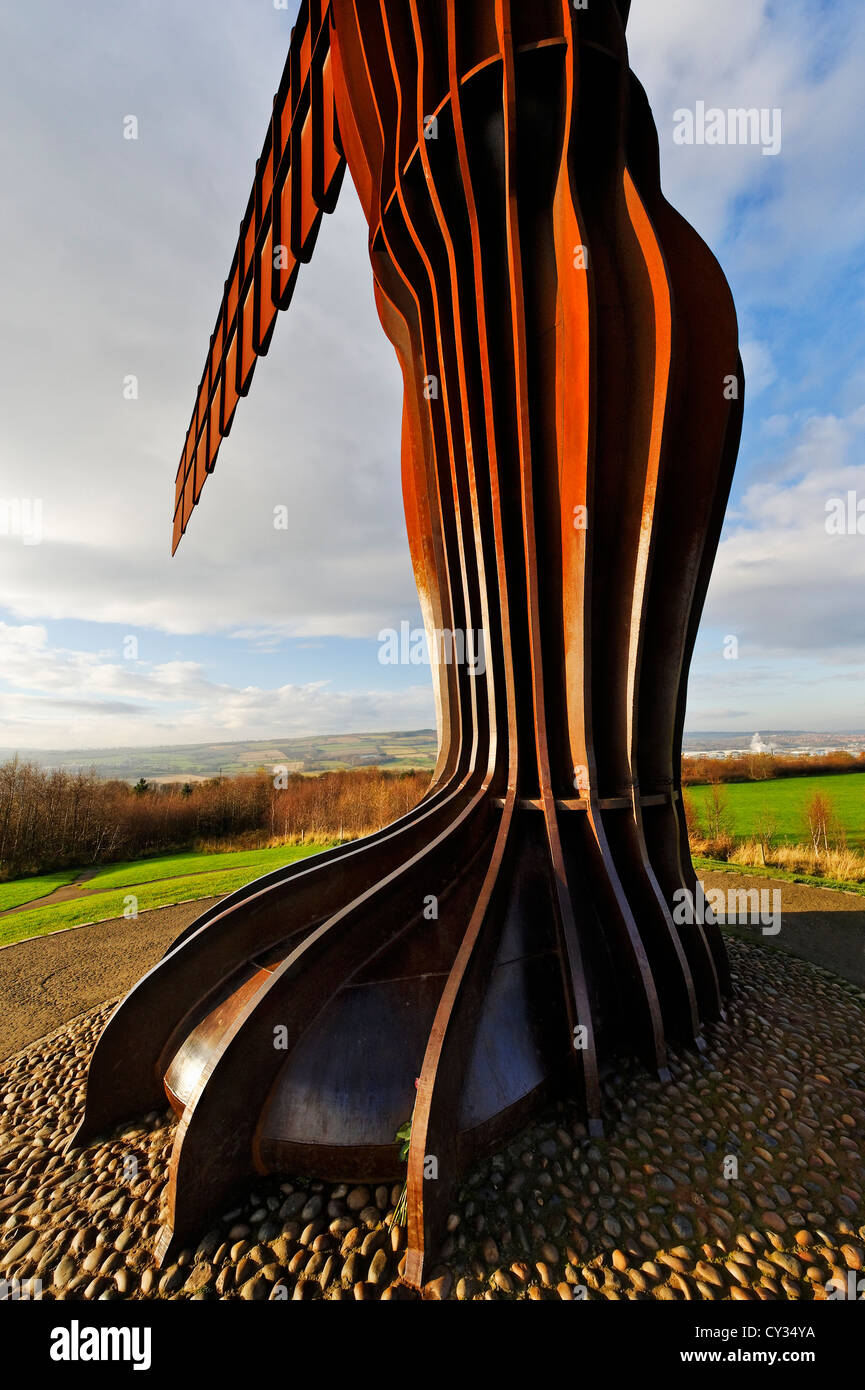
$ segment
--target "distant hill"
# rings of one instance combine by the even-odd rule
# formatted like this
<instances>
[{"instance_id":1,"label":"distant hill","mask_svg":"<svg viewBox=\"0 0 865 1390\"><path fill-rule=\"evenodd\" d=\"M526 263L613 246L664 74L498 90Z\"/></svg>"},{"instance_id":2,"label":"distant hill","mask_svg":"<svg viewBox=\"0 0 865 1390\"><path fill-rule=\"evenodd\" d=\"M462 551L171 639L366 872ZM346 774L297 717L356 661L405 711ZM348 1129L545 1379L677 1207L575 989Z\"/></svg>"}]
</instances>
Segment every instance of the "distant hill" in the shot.
<instances>
[{"instance_id":1,"label":"distant hill","mask_svg":"<svg viewBox=\"0 0 865 1390\"><path fill-rule=\"evenodd\" d=\"M283 765L296 772L311 773L362 766L377 766L394 770L429 770L436 764L437 738L433 729L409 731L329 735L261 740L75 750L16 750L21 758L46 768L94 768L102 777L136 781L141 776L153 781L186 780L236 774L263 766ZM865 751L865 735L860 731L845 733L761 730L760 737L780 752L848 747L855 752ZM688 732L684 739L684 752L748 750L757 735L752 730L739 732ZM14 755L16 749L0 749L0 762Z\"/></svg>"},{"instance_id":2,"label":"distant hill","mask_svg":"<svg viewBox=\"0 0 865 1390\"><path fill-rule=\"evenodd\" d=\"M137 780L141 776L154 781L205 778L221 775L232 775L278 764L297 772L312 773L362 766L379 766L390 770L433 769L437 754L437 737L434 729L385 733L324 735L314 737L131 748L127 747L78 750L17 750L21 759L48 768L93 768L105 779ZM0 750L0 761L15 755L15 749Z\"/></svg>"}]
</instances>

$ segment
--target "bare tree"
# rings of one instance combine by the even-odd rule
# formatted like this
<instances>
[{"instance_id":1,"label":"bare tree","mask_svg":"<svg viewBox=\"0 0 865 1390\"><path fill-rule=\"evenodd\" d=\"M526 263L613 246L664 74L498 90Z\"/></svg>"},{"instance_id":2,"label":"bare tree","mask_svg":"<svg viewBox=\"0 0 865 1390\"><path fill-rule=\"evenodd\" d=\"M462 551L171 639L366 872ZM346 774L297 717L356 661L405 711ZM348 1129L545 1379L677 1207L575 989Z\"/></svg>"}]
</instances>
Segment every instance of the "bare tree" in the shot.
<instances>
[{"instance_id":1,"label":"bare tree","mask_svg":"<svg viewBox=\"0 0 865 1390\"><path fill-rule=\"evenodd\" d=\"M693 797L689 791L683 787L682 792L682 808L689 839L693 839L699 832L699 824L697 812Z\"/></svg>"},{"instance_id":2,"label":"bare tree","mask_svg":"<svg viewBox=\"0 0 865 1390\"><path fill-rule=\"evenodd\" d=\"M755 829L761 852L761 860L764 867L767 862L767 851L771 849L774 838L777 832L777 814L765 797L757 809L755 820Z\"/></svg>"},{"instance_id":3,"label":"bare tree","mask_svg":"<svg viewBox=\"0 0 865 1390\"><path fill-rule=\"evenodd\" d=\"M829 799L824 793L817 791L812 796L806 807L806 814L809 836L816 857L821 851L828 852L829 846L828 838L830 821L834 812Z\"/></svg>"},{"instance_id":4,"label":"bare tree","mask_svg":"<svg viewBox=\"0 0 865 1390\"><path fill-rule=\"evenodd\" d=\"M716 841L729 841L732 837L732 815L726 789L716 777L709 785L709 792L703 808L706 820L707 838Z\"/></svg>"},{"instance_id":5,"label":"bare tree","mask_svg":"<svg viewBox=\"0 0 865 1390\"><path fill-rule=\"evenodd\" d=\"M805 812L810 841L816 857L820 852L827 853L831 849L846 848L846 832L838 814L833 800L822 791L816 791L805 808Z\"/></svg>"},{"instance_id":6,"label":"bare tree","mask_svg":"<svg viewBox=\"0 0 865 1390\"><path fill-rule=\"evenodd\" d=\"M50 869L109 861L238 837L272 839L277 829L286 837L304 832L314 838L334 838L338 832L353 837L395 821L417 803L426 791L429 775L364 768L312 776L292 775L284 790L275 790L272 777L264 771L232 778L222 777L194 785L146 784L142 778L136 788L123 781L102 781L93 770L45 770L14 758L0 765L0 877L8 878Z\"/></svg>"}]
</instances>

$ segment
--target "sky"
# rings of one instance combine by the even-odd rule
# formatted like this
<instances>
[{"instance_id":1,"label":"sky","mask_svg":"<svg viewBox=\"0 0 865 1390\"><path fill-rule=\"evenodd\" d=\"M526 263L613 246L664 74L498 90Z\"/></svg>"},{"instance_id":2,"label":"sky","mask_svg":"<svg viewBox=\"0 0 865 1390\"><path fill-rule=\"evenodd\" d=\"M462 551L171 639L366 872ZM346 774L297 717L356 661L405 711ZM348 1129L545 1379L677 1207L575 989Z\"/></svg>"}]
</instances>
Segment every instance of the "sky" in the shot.
<instances>
[{"instance_id":1,"label":"sky","mask_svg":"<svg viewBox=\"0 0 865 1390\"><path fill-rule=\"evenodd\" d=\"M379 663L379 631L421 621L407 548L399 479L401 385L395 357L375 315L365 224L349 178L256 375L176 558L169 558L174 477L204 358L285 56L294 14L266 0L95 0L15 5L5 0L0 15L0 748L80 748L432 727L435 714L427 668ZM857 0L633 0L629 30L631 64L647 90L659 130L664 191L718 255L736 299L748 386L742 451L689 684L689 730L863 729L865 535L856 531L856 504L865 504L865 142L859 114L865 69L865 7ZM776 122L781 145L677 143L684 111L696 112L756 107ZM851 494L852 525L827 527L827 504ZM287 529L273 528L274 506L287 507ZM127 116L137 117L138 139L123 139ZM137 377L138 399L124 398L127 377Z\"/></svg>"}]
</instances>

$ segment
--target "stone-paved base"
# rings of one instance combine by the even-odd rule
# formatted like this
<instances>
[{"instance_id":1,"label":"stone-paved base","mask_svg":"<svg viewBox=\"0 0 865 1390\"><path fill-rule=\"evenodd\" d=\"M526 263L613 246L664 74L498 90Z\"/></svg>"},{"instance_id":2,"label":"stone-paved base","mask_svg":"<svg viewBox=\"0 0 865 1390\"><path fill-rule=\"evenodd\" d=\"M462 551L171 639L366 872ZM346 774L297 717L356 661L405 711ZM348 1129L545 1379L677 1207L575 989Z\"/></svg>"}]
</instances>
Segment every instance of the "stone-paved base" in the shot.
<instances>
[{"instance_id":1,"label":"stone-paved base","mask_svg":"<svg viewBox=\"0 0 865 1390\"><path fill-rule=\"evenodd\" d=\"M673 1059L673 1084L653 1082L637 1066L624 1066L606 1083L607 1138L591 1141L569 1107L560 1106L470 1175L451 1214L447 1241L423 1295L432 1299L822 1299L833 1276L849 1289L848 1271L865 1286L865 1214L861 1141L865 1132L865 994L812 966L761 947L729 942L737 990L727 1021L710 1031L708 1054L681 1053ZM44 1299L189 1298L387 1298L419 1296L399 1283L406 1233L388 1222L400 1188L327 1185L304 1178L256 1181L246 1199L163 1272L151 1266L174 1120L153 1112L93 1149L67 1157L61 1153L80 1112L87 1059L111 1006L103 1006L15 1056L0 1071L4 1112L0 1134L0 1279L40 1280Z\"/></svg>"}]
</instances>

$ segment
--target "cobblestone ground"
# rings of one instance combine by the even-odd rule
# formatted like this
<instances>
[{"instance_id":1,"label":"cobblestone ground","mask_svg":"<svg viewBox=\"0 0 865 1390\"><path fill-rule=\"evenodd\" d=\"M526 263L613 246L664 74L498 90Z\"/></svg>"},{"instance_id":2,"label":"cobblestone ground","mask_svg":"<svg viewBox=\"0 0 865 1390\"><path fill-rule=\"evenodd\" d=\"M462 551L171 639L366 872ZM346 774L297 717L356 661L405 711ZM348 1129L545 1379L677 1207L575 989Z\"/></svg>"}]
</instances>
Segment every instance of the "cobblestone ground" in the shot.
<instances>
[{"instance_id":1,"label":"cobblestone ground","mask_svg":"<svg viewBox=\"0 0 865 1390\"><path fill-rule=\"evenodd\" d=\"M592 1141L570 1107L553 1110L470 1174L454 1203L444 1247L422 1296L435 1299L809 1300L826 1298L831 1279L847 1292L865 1278L865 1210L861 1143L865 1129L865 993L811 965L755 945L729 942L737 990L725 1022L710 1030L707 1054L679 1053L672 1059L673 1084L652 1081L636 1066L624 1066L605 1082L606 1137ZM65 1157L63 1149L80 1113L87 1059L111 1005L89 1012L7 1061L0 1071L0 1274L9 1295L39 1279L44 1299L379 1298L419 1297L400 1282L406 1231L390 1224L400 1187L331 1185L306 1179L256 1181L239 1204L168 1268L154 1270L152 1258L174 1122L169 1113L152 1113L89 1150Z\"/></svg>"}]
</instances>

